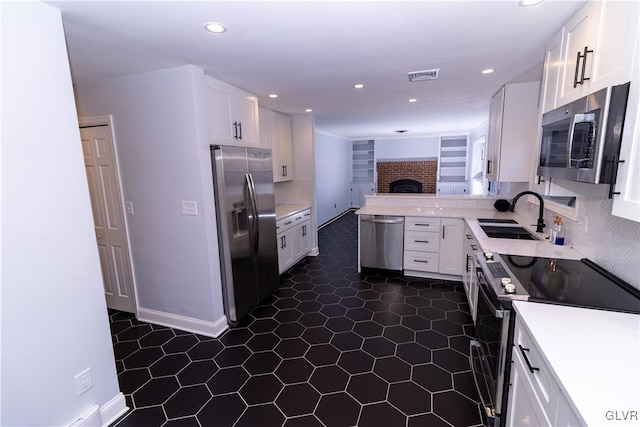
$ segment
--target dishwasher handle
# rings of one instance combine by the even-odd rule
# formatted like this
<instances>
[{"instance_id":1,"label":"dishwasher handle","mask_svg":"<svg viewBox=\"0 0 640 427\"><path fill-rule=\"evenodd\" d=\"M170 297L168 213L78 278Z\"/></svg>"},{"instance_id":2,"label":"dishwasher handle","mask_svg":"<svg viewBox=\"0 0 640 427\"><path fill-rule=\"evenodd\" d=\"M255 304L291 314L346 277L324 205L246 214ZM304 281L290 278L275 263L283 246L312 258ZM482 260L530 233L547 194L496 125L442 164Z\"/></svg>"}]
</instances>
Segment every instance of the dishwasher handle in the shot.
<instances>
[{"instance_id":1,"label":"dishwasher handle","mask_svg":"<svg viewBox=\"0 0 640 427\"><path fill-rule=\"evenodd\" d=\"M397 218L387 218L365 217L361 217L361 221L366 222L376 223L389 224L399 224L403 223L404 219L403 217Z\"/></svg>"}]
</instances>

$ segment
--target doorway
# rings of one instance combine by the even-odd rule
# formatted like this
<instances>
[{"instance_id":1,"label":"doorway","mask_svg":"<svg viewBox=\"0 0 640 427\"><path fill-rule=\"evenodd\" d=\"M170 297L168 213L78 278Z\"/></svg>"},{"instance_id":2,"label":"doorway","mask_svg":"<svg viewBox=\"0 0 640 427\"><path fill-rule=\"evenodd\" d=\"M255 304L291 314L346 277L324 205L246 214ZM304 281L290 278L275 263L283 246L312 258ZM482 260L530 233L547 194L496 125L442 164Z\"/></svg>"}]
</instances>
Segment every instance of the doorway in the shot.
<instances>
[{"instance_id":1,"label":"doorway","mask_svg":"<svg viewBox=\"0 0 640 427\"><path fill-rule=\"evenodd\" d=\"M96 239L101 265L107 307L113 309L136 314L135 287L124 214L122 193L120 184L118 167L110 116L80 119L80 132L86 172L90 194Z\"/></svg>"}]
</instances>

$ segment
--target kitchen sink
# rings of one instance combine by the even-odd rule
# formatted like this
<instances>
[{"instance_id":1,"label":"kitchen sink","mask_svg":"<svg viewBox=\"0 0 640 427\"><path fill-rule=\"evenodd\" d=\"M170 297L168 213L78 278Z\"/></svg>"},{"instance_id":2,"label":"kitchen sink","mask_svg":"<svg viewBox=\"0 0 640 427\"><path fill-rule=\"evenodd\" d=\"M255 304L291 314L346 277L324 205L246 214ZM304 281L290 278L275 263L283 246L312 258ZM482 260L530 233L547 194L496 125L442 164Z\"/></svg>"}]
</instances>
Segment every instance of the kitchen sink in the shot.
<instances>
[{"instance_id":1,"label":"kitchen sink","mask_svg":"<svg viewBox=\"0 0 640 427\"><path fill-rule=\"evenodd\" d=\"M517 226L508 226L486 225L480 225L481 228L488 237L493 238L513 239L526 240L539 240L539 238L524 228Z\"/></svg>"}]
</instances>

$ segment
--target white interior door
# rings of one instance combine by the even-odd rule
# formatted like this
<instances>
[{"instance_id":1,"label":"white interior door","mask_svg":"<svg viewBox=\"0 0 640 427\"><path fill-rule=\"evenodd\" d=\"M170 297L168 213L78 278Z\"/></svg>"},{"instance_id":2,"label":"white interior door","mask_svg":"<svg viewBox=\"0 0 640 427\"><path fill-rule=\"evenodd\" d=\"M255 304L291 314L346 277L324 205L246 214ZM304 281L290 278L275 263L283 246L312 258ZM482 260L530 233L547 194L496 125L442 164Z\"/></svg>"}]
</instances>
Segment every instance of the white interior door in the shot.
<instances>
[{"instance_id":1,"label":"white interior door","mask_svg":"<svg viewBox=\"0 0 640 427\"><path fill-rule=\"evenodd\" d=\"M119 177L115 156L114 146L109 125L99 125L97 126L83 126L80 130L86 170L90 193L97 242L100 258L107 306L113 309L135 313L135 303L132 271L125 225Z\"/></svg>"}]
</instances>

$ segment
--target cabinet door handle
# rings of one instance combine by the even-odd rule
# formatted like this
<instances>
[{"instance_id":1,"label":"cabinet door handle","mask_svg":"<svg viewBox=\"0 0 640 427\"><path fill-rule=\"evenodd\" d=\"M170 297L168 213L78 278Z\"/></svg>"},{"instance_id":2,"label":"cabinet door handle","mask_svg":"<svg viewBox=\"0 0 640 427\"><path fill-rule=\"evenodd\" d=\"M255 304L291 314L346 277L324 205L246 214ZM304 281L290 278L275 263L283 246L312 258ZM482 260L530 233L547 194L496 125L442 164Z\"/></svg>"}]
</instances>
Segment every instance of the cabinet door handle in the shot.
<instances>
[{"instance_id":1,"label":"cabinet door handle","mask_svg":"<svg viewBox=\"0 0 640 427\"><path fill-rule=\"evenodd\" d=\"M238 139L242 140L243 139L242 134L242 123L240 122L238 122L239 134Z\"/></svg>"},{"instance_id":2,"label":"cabinet door handle","mask_svg":"<svg viewBox=\"0 0 640 427\"><path fill-rule=\"evenodd\" d=\"M238 122L236 121L233 122L234 130L234 139L238 139Z\"/></svg>"},{"instance_id":3,"label":"cabinet door handle","mask_svg":"<svg viewBox=\"0 0 640 427\"><path fill-rule=\"evenodd\" d=\"M303 237L307 235L306 229L306 225L305 224L302 228L302 235Z\"/></svg>"},{"instance_id":4,"label":"cabinet door handle","mask_svg":"<svg viewBox=\"0 0 640 427\"><path fill-rule=\"evenodd\" d=\"M525 348L521 345L519 343L518 346L523 357L524 358L528 368L532 374L536 371L539 371L539 368L535 367L532 366L525 352L527 352L531 350L527 348Z\"/></svg>"},{"instance_id":5,"label":"cabinet door handle","mask_svg":"<svg viewBox=\"0 0 640 427\"><path fill-rule=\"evenodd\" d=\"M466 264L465 271L468 273L470 271L469 266L469 259L470 257L467 253L466 258Z\"/></svg>"},{"instance_id":6,"label":"cabinet door handle","mask_svg":"<svg viewBox=\"0 0 640 427\"><path fill-rule=\"evenodd\" d=\"M577 52L576 64L576 68L574 76L574 83L573 87L576 88L578 84L584 84L585 81L591 79L589 77L585 77L586 69L586 62L588 53L593 53L593 50L589 50L586 45L583 52ZM580 60L582 57L582 61L581 76L579 81L578 79L578 72L580 68Z\"/></svg>"},{"instance_id":7,"label":"cabinet door handle","mask_svg":"<svg viewBox=\"0 0 640 427\"><path fill-rule=\"evenodd\" d=\"M466 236L467 240L471 240L472 238L472 236L468 234L466 234Z\"/></svg>"},{"instance_id":8,"label":"cabinet door handle","mask_svg":"<svg viewBox=\"0 0 640 427\"><path fill-rule=\"evenodd\" d=\"M471 246L472 250L476 251L478 248L478 246L473 244L471 244Z\"/></svg>"},{"instance_id":9,"label":"cabinet door handle","mask_svg":"<svg viewBox=\"0 0 640 427\"><path fill-rule=\"evenodd\" d=\"M445 227L443 224L442 229L442 238L444 241L445 237Z\"/></svg>"}]
</instances>

